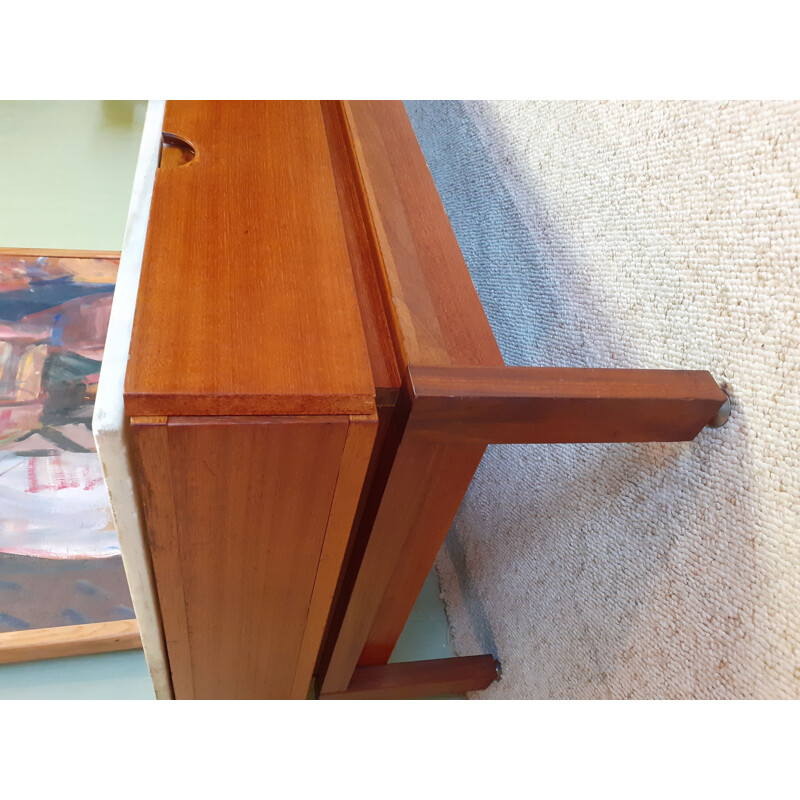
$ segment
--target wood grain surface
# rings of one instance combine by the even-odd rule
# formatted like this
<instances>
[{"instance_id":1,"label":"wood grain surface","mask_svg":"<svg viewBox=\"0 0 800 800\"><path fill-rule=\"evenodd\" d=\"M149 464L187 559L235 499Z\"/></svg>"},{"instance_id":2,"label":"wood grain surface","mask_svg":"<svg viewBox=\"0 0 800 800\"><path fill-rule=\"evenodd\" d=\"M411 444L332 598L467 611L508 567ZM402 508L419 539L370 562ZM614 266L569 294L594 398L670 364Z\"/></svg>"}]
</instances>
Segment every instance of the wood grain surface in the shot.
<instances>
[{"instance_id":1,"label":"wood grain surface","mask_svg":"<svg viewBox=\"0 0 800 800\"><path fill-rule=\"evenodd\" d=\"M120 251L76 250L59 249L25 248L4 247L0 249L0 255L4 255L23 257L71 258L98 259L119 259L121 254Z\"/></svg>"},{"instance_id":2,"label":"wood grain surface","mask_svg":"<svg viewBox=\"0 0 800 800\"><path fill-rule=\"evenodd\" d=\"M390 313L406 365L502 366L504 362L473 284L448 218L402 102L398 101L352 101L343 103L368 211L377 246L386 295L390 301Z\"/></svg>"},{"instance_id":3,"label":"wood grain surface","mask_svg":"<svg viewBox=\"0 0 800 800\"><path fill-rule=\"evenodd\" d=\"M143 511L148 544L168 661L173 697L177 699L192 698L194 694L185 587L172 483L172 473L167 432L168 417L138 417L130 419L131 455L135 481Z\"/></svg>"},{"instance_id":4,"label":"wood grain surface","mask_svg":"<svg viewBox=\"0 0 800 800\"><path fill-rule=\"evenodd\" d=\"M409 429L432 440L449 442L498 443L546 443L676 441L692 440L709 422L727 398L708 371L547 368L542 367L464 368L413 367L409 370L415 399Z\"/></svg>"},{"instance_id":5,"label":"wood grain surface","mask_svg":"<svg viewBox=\"0 0 800 800\"><path fill-rule=\"evenodd\" d=\"M396 453L346 609L322 683L322 693L340 692L347 688L356 665L373 665L387 662L484 452L485 446L440 444L422 440L406 433Z\"/></svg>"},{"instance_id":6,"label":"wood grain surface","mask_svg":"<svg viewBox=\"0 0 800 800\"><path fill-rule=\"evenodd\" d=\"M373 376L377 406L390 406L395 404L401 383L398 357L400 346L388 321L387 312L391 302L384 294L385 287L380 277L380 257L354 151L341 101L323 101L321 105L326 128L344 228Z\"/></svg>"},{"instance_id":7,"label":"wood grain surface","mask_svg":"<svg viewBox=\"0 0 800 800\"><path fill-rule=\"evenodd\" d=\"M351 417L349 424L334 494L318 564L292 691L292 698L303 699L308 695L310 677L313 673L349 541L354 519L371 457L378 427L377 413L369 417Z\"/></svg>"},{"instance_id":8,"label":"wood grain surface","mask_svg":"<svg viewBox=\"0 0 800 800\"><path fill-rule=\"evenodd\" d=\"M364 554L369 542L375 518L396 451L402 435L403 423L398 422L399 415L397 407L379 406L377 410L378 425L367 471L361 490L358 506L353 521L335 591L330 604L326 626L314 673L321 678L326 673L352 592L359 573Z\"/></svg>"},{"instance_id":9,"label":"wood grain surface","mask_svg":"<svg viewBox=\"0 0 800 800\"><path fill-rule=\"evenodd\" d=\"M372 414L375 391L357 300L322 111L318 102L167 102L163 128L191 142L197 153L188 164L158 171L154 188L125 388L128 415L325 414Z\"/></svg>"},{"instance_id":10,"label":"wood grain surface","mask_svg":"<svg viewBox=\"0 0 800 800\"><path fill-rule=\"evenodd\" d=\"M107 622L7 632L0 635L0 664L4 664L101 653L142 648L136 620L124 620Z\"/></svg>"},{"instance_id":11,"label":"wood grain surface","mask_svg":"<svg viewBox=\"0 0 800 800\"><path fill-rule=\"evenodd\" d=\"M154 453L140 453L140 484L146 485L145 511L176 699L263 699L291 697L297 685L309 686L313 661L300 677L296 671L348 429L348 417L169 418L166 428L166 455L157 463ZM134 441L141 448L142 428L134 425Z\"/></svg>"}]
</instances>

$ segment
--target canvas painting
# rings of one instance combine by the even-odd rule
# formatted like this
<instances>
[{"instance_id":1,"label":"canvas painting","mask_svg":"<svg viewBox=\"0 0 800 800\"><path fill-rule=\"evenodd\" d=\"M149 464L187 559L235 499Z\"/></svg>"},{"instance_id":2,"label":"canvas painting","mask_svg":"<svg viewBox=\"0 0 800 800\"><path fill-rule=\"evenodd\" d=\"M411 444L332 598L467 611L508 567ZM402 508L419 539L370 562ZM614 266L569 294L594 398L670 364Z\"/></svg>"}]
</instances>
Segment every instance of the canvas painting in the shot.
<instances>
[{"instance_id":1,"label":"canvas painting","mask_svg":"<svg viewBox=\"0 0 800 800\"><path fill-rule=\"evenodd\" d=\"M126 619L134 617L105 485L91 430L93 408L119 260L99 258L0 256L0 632Z\"/></svg>"}]
</instances>

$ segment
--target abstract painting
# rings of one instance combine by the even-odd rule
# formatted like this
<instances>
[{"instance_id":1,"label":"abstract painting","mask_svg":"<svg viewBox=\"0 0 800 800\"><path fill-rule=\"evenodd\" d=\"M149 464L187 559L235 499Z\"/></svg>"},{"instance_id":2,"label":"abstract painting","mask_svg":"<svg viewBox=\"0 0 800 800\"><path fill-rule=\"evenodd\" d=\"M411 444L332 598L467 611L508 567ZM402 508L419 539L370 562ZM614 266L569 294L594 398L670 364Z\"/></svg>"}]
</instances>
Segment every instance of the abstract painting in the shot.
<instances>
[{"instance_id":1,"label":"abstract painting","mask_svg":"<svg viewBox=\"0 0 800 800\"><path fill-rule=\"evenodd\" d=\"M127 619L134 616L102 473L91 430L93 408L119 259L0 255L0 632Z\"/></svg>"}]
</instances>

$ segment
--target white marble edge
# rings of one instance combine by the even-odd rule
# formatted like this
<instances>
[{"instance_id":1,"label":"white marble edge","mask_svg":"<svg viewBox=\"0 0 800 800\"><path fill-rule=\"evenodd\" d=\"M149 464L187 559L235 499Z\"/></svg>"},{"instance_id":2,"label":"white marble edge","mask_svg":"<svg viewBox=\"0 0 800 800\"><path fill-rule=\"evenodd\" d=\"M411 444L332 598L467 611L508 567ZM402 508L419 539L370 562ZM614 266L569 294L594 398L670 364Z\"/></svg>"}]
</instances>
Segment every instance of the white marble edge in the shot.
<instances>
[{"instance_id":1,"label":"white marble edge","mask_svg":"<svg viewBox=\"0 0 800 800\"><path fill-rule=\"evenodd\" d=\"M145 532L131 474L123 394L140 275L151 202L161 143L165 101L148 101L132 192L93 416L93 432L104 475L119 539L123 562L140 631L144 651L157 699L169 699L173 696L163 633L149 553L145 543Z\"/></svg>"}]
</instances>

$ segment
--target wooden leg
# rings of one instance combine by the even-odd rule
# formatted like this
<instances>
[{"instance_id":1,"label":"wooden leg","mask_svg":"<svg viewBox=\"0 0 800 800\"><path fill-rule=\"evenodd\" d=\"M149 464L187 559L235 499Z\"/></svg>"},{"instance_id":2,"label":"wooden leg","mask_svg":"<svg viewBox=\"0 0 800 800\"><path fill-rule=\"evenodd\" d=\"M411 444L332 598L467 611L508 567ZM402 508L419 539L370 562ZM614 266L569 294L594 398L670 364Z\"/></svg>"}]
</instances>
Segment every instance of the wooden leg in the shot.
<instances>
[{"instance_id":1,"label":"wooden leg","mask_svg":"<svg viewBox=\"0 0 800 800\"><path fill-rule=\"evenodd\" d=\"M442 544L484 451L484 446L434 443L414 436L407 431L397 452L372 531L327 670L322 680L322 694L346 691L356 666L385 664L388 660L438 551Z\"/></svg>"},{"instance_id":2,"label":"wooden leg","mask_svg":"<svg viewBox=\"0 0 800 800\"><path fill-rule=\"evenodd\" d=\"M456 694L484 689L498 677L498 664L490 655L357 667L346 691L321 695L321 699L418 699L437 695Z\"/></svg>"},{"instance_id":3,"label":"wooden leg","mask_svg":"<svg viewBox=\"0 0 800 800\"><path fill-rule=\"evenodd\" d=\"M374 446L342 564L342 568L331 605L325 631L313 674L319 677L326 673L336 641L360 568L394 457L402 437L404 419L399 421L396 407L378 407L378 426Z\"/></svg>"},{"instance_id":4,"label":"wooden leg","mask_svg":"<svg viewBox=\"0 0 800 800\"><path fill-rule=\"evenodd\" d=\"M323 546L318 566L292 692L292 699L303 699L307 696L310 682L345 552L377 429L377 416L351 417Z\"/></svg>"},{"instance_id":5,"label":"wooden leg","mask_svg":"<svg viewBox=\"0 0 800 800\"><path fill-rule=\"evenodd\" d=\"M331 657L322 679L322 695L349 692L356 667L386 665L437 553L440 548L488 443L495 442L602 442L691 440L712 418L726 398L707 371L585 370L542 368L413 368L409 369L411 408Z\"/></svg>"},{"instance_id":6,"label":"wooden leg","mask_svg":"<svg viewBox=\"0 0 800 800\"><path fill-rule=\"evenodd\" d=\"M444 541L485 450L484 446L464 446L454 445L440 446L434 451L407 433L410 447L422 454L423 459L430 459L430 464L425 474L411 473L398 485L402 489L394 499L401 507L408 502L410 511L415 512L413 520L408 527L402 549L386 586L358 662L359 666L387 663L393 651ZM381 520L385 536L400 537L400 531L395 528L397 515L388 510Z\"/></svg>"},{"instance_id":7,"label":"wooden leg","mask_svg":"<svg viewBox=\"0 0 800 800\"><path fill-rule=\"evenodd\" d=\"M408 370L413 386L413 410L409 424L416 434L435 440L450 442L502 443L659 442L692 440L705 426L710 424L728 398L707 371L546 368L542 367L460 368L415 367Z\"/></svg>"}]
</instances>

